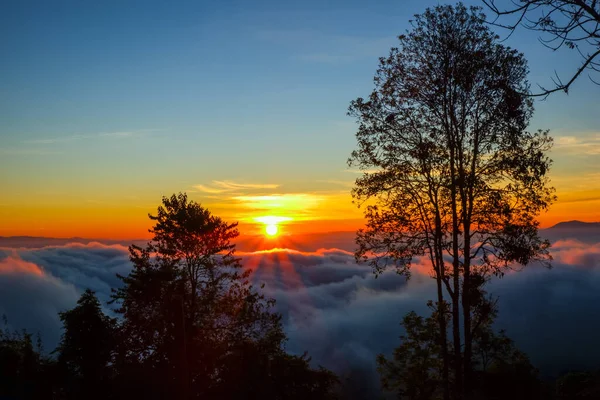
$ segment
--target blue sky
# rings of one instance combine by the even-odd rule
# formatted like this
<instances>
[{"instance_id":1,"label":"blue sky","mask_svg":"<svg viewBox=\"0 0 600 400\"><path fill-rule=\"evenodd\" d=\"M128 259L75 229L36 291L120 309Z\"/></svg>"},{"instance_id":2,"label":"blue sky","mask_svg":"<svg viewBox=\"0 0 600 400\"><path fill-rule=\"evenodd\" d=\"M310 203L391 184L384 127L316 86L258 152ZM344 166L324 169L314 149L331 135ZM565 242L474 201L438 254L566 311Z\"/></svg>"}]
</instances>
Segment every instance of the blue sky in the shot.
<instances>
[{"instance_id":1,"label":"blue sky","mask_svg":"<svg viewBox=\"0 0 600 400\"><path fill-rule=\"evenodd\" d=\"M387 54L397 35L404 32L412 15L441 2L433 1L252 1L100 1L55 1L3 1L0 18L0 163L1 205L40 200L70 204L85 198L106 199L142 198L155 203L158 196L219 180L277 183L281 192L315 192L332 189L334 182L351 182L354 176L344 171L348 155L355 145L353 121L344 114L351 99L370 94L378 57ZM597 140L600 105L598 98L599 88L584 78L575 84L569 96L559 93L538 104L532 128L550 128L555 136L575 137L578 145ZM580 62L571 51L552 52L539 44L534 34L521 30L506 42L524 52L530 61L532 83L548 84L553 72L568 73ZM558 175L588 174L599 165L596 154L555 156ZM335 190L348 190L340 185Z\"/></svg>"}]
</instances>

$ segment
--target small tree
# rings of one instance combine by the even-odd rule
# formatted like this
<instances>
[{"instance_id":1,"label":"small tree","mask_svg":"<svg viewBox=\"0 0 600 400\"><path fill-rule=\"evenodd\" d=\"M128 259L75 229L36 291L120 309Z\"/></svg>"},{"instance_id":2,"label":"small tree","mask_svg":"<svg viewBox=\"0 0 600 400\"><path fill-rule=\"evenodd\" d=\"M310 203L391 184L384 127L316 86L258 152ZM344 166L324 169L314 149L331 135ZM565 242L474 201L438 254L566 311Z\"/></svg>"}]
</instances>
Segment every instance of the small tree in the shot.
<instances>
[{"instance_id":1,"label":"small tree","mask_svg":"<svg viewBox=\"0 0 600 400\"><path fill-rule=\"evenodd\" d=\"M556 382L556 400L581 400L596 399L600 398L600 371L572 371L558 378Z\"/></svg>"},{"instance_id":2,"label":"small tree","mask_svg":"<svg viewBox=\"0 0 600 400\"><path fill-rule=\"evenodd\" d=\"M587 71L593 75L600 72L600 3L596 0L522 0L518 1L510 0L499 1L493 0L482 0L497 16L491 23L497 26L509 29L511 33L520 25L527 29L541 33L540 42L551 50L556 50L562 47L566 47L577 52L577 57L581 58L581 64L569 77L566 81L557 76L553 78L554 88L548 88L540 87L541 92L534 95L545 97L554 92L559 91L567 92L572 84L583 72ZM512 21L502 22L502 20L513 16ZM600 83L590 75L590 80L595 83ZM508 7L505 8L498 4L506 3Z\"/></svg>"},{"instance_id":3,"label":"small tree","mask_svg":"<svg viewBox=\"0 0 600 400\"><path fill-rule=\"evenodd\" d=\"M463 385L471 382L470 375L474 329L472 300L475 281L493 274L500 275L514 263L525 265L533 261L548 262L548 242L539 238L537 216L555 200L547 178L550 162L546 154L552 143L546 132L526 130L533 111L532 101L524 95L529 91L526 62L522 54L498 43L498 37L485 25L485 17L478 8L459 6L439 6L415 17L412 30L399 37L399 46L392 49L387 59L382 57L374 79L375 88L368 99L359 98L351 103L348 113L360 123L357 134L358 148L351 155L349 163L367 171L356 180L353 196L360 204L370 201L366 209L367 226L357 233L357 259L368 262L377 274L392 265L398 273L409 275L413 257L418 256L430 263L437 285L437 309L445 308L444 288L448 295L452 318L454 398L463 398ZM449 381L445 318L438 312L440 356L444 361L444 383Z\"/></svg>"},{"instance_id":4,"label":"small tree","mask_svg":"<svg viewBox=\"0 0 600 400\"><path fill-rule=\"evenodd\" d=\"M423 318L412 311L403 318L402 324L407 334L400 337L401 345L395 349L391 361L381 354L377 356L378 370L381 376L382 387L388 391L397 393L399 399L414 400L423 400L438 399L442 397L443 383L443 361L440 357L439 326L435 311L431 317Z\"/></svg>"},{"instance_id":5,"label":"small tree","mask_svg":"<svg viewBox=\"0 0 600 400\"><path fill-rule=\"evenodd\" d=\"M44 355L40 336L35 341L33 335L24 330L20 331L11 331L8 327L8 321L3 315L4 328L0 328L0 398L33 399L51 398L60 391L57 383L56 364L52 359Z\"/></svg>"},{"instance_id":6,"label":"small tree","mask_svg":"<svg viewBox=\"0 0 600 400\"><path fill-rule=\"evenodd\" d=\"M111 367L111 360L115 345L115 334L116 320L105 315L102 310L100 303L92 290L87 289L82 295L73 309L59 313L64 329L61 341L56 351L58 355L58 362L63 372L65 392L68 398L106 398L110 390L112 374Z\"/></svg>"},{"instance_id":7,"label":"small tree","mask_svg":"<svg viewBox=\"0 0 600 400\"><path fill-rule=\"evenodd\" d=\"M473 390L475 394L474 398L479 398L492 400L513 399L529 399L534 400L543 398L541 383L538 377L538 371L534 368L526 354L516 348L513 341L506 335L505 330L495 334L490 327L485 327L474 340L473 353L474 358L473 369Z\"/></svg>"},{"instance_id":8,"label":"small tree","mask_svg":"<svg viewBox=\"0 0 600 400\"><path fill-rule=\"evenodd\" d=\"M478 327L473 338L472 383L472 397L476 399L541 399L541 386L535 369L531 364L527 356L516 348L512 340L502 331L496 334L491 328L497 313L495 301L487 296L482 285L475 290L478 294L473 293L475 321ZM401 345L394 350L392 359L388 359L383 355L379 355L377 359L383 388L398 395L398 399L415 400L431 400L443 398L443 363L440 357L438 336L440 336L437 312L431 301L429 305L433 310L433 314L425 318L411 311L404 318L402 324L406 332L401 338ZM451 382L455 379L454 374L449 374Z\"/></svg>"},{"instance_id":9,"label":"small tree","mask_svg":"<svg viewBox=\"0 0 600 400\"><path fill-rule=\"evenodd\" d=\"M131 381L141 382L144 391L151 384L148 395L160 398L244 398L261 394L260 398L269 398L264 392L263 384L285 368L275 367L286 357L283 347L286 338L282 328L280 315L272 312L273 300L267 299L249 284L250 270L243 271L239 259L234 256L235 246L231 241L238 236L237 223L227 223L193 201L188 201L187 194L180 194L163 199L156 216L149 216L156 223L150 231L154 236L145 248L130 246L130 253L133 269L129 276L121 278L125 286L114 291L113 300L120 306L117 310L123 317L119 331L121 342L116 363L119 371L123 371L120 381L125 389L132 387ZM290 375L286 382L290 385L298 384ZM331 391L331 385L324 384L325 392ZM305 377L311 372L306 363ZM287 358L293 365L295 358Z\"/></svg>"}]
</instances>

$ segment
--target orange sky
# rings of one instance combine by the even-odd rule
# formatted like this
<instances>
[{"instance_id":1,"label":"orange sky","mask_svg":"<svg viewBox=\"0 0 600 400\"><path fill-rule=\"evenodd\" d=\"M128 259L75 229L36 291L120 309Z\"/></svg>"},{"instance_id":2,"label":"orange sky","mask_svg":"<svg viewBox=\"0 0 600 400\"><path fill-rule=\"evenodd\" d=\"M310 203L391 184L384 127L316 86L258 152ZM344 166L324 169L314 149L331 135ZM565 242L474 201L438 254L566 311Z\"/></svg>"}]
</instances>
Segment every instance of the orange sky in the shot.
<instances>
[{"instance_id":1,"label":"orange sky","mask_svg":"<svg viewBox=\"0 0 600 400\"><path fill-rule=\"evenodd\" d=\"M88 182L84 185L74 181L60 180L63 186L53 186L50 182L19 179L17 175L6 175L10 178L0 195L0 236L79 237L105 239L143 239L149 236L147 231L151 224L147 217L148 213L154 213L163 195L182 192L228 221L239 221L242 234L263 236L265 225L255 219L262 216L281 217L288 220L280 223L281 235L300 235L325 232L354 231L364 224L362 213L352 202L350 191L358 171L345 169L333 174L336 179L308 179L303 180L268 178L261 180L229 179L180 182L165 177L151 186L150 181L128 185L117 182L98 181L96 186ZM557 135L551 157L555 159L550 176L559 199L548 212L540 216L542 227L548 227L565 220L600 221L600 150L600 135L589 134L578 137Z\"/></svg>"},{"instance_id":2,"label":"orange sky","mask_svg":"<svg viewBox=\"0 0 600 400\"><path fill-rule=\"evenodd\" d=\"M241 233L248 235L263 235L265 224L255 221L256 217L271 215L290 218L292 220L279 223L280 235L289 235L344 231L354 231L363 225L362 211L355 207L348 192L318 193L265 194L264 189L246 189L244 195L237 193L220 193L220 197L205 197L205 193L191 191L188 195L228 221L239 221ZM132 203L120 204L68 203L64 205L40 201L27 204L3 205L0 209L0 236L15 236L80 237L106 239L124 239L147 238L151 222L147 217L147 213L154 213L160 201L158 195L152 206L149 199L143 206ZM600 190L575 190L569 193L558 192L559 200L547 213L541 216L542 227L547 227L564 220L600 221ZM252 193L259 190L264 192L258 196Z\"/></svg>"}]
</instances>

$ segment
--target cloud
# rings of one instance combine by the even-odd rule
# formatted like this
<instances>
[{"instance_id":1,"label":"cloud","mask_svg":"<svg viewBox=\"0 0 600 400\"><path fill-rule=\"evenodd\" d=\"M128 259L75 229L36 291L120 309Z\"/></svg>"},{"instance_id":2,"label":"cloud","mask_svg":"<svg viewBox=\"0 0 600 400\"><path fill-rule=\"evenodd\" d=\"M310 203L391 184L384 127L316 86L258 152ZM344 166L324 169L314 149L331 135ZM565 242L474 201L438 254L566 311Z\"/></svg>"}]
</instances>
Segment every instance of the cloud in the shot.
<instances>
[{"instance_id":1,"label":"cloud","mask_svg":"<svg viewBox=\"0 0 600 400\"><path fill-rule=\"evenodd\" d=\"M18 280L20 285L30 288L32 285L41 289L26 289L18 294L18 298L23 300L10 301L5 289L13 287L0 281L0 304L23 305L11 307L4 311L12 325L19 326L18 322L26 318L27 313L19 311L34 308L39 306L54 318L56 313L73 307L80 293L89 288L97 292L98 297L105 304L110 299L111 289L121 284L116 274L127 275L131 269L126 246L120 245L109 245L94 242L86 244L74 243L62 245L33 248L0 248L0 276L6 279L10 277L11 281ZM52 349L60 332L48 328L45 324L34 329L36 318L42 311L31 312L30 322L22 326L35 331L40 331L46 344Z\"/></svg>"},{"instance_id":2,"label":"cloud","mask_svg":"<svg viewBox=\"0 0 600 400\"><path fill-rule=\"evenodd\" d=\"M26 329L31 332L39 332L44 340L47 350L52 351L60 338L62 324L59 319L58 312L68 309L77 301L78 295L76 288L70 284L45 272L39 265L22 259L15 252L5 253L3 258L0 250L0 315L6 315L11 329Z\"/></svg>"},{"instance_id":3,"label":"cloud","mask_svg":"<svg viewBox=\"0 0 600 400\"><path fill-rule=\"evenodd\" d=\"M289 251L245 253L241 256L245 264L253 269L256 281L265 283L265 290L278 300L278 310L283 313L290 338L290 349L299 352L307 349L316 361L335 369L340 373L362 365L372 365L375 355L380 352L389 354L398 343L398 337L402 332L399 322L404 314L411 310L426 313L425 302L435 296L433 280L425 273L415 273L409 281L393 273L385 273L376 280L368 267L355 264L351 253L338 250L322 250L315 252L295 252ZM496 327L504 329L546 374L556 374L564 368L591 367L600 355L600 350L592 343L600 326L600 310L595 306L600 299L600 244L585 244L575 240L556 242L553 252L555 260L553 269L547 270L539 266L531 266L519 273L511 273L491 284L489 290L500 299L500 315Z\"/></svg>"},{"instance_id":4,"label":"cloud","mask_svg":"<svg viewBox=\"0 0 600 400\"><path fill-rule=\"evenodd\" d=\"M206 193L214 194L218 194L226 192L226 190L207 186L202 184L198 184L193 186L193 188L199 191Z\"/></svg>"},{"instance_id":5,"label":"cloud","mask_svg":"<svg viewBox=\"0 0 600 400\"><path fill-rule=\"evenodd\" d=\"M336 249L321 249L314 251L277 250L238 252L244 267L253 270L253 283L257 286L264 283L264 292L277 300L276 309L282 313L285 329L289 337L286 349L295 353L309 352L314 362L325 366L352 380L365 391L365 399L379 389L374 356L379 353L389 354L398 344L402 329L399 323L403 315L412 310L426 314L426 301L435 297L434 282L427 274L427 265L416 262L415 272L409 281L391 271L376 279L368 266L355 264L352 252ZM556 241L553 248L554 268L549 270L533 265L518 273L510 273L489 285L489 292L499 297L500 311L496 326L505 330L544 374L556 374L567 368L590 368L596 366L600 353L595 338L600 327L600 290L600 243L587 243L574 239ZM41 331L48 349L55 345L61 332L56 313L74 305L78 296L87 286L95 290L103 303L109 299L111 287L120 285L115 273L127 274L130 269L127 250L125 246L91 243L59 245L36 248L0 249L0 311L6 313L12 326Z\"/></svg>"},{"instance_id":6,"label":"cloud","mask_svg":"<svg viewBox=\"0 0 600 400\"><path fill-rule=\"evenodd\" d=\"M213 180L210 184L204 183L194 185L188 192L194 196L213 212L228 220L233 220L245 224L251 225L250 229L255 233L263 227L257 224L257 218L263 218L267 216L280 218L295 223L301 222L311 224L316 221L333 220L347 222L352 219L356 220L362 218L362 213L351 201L349 190L351 183L339 180L317 181L321 187L308 192L301 186L289 191L282 190L281 185L274 183L239 182L228 180Z\"/></svg>"},{"instance_id":7,"label":"cloud","mask_svg":"<svg viewBox=\"0 0 600 400\"><path fill-rule=\"evenodd\" d=\"M574 193L559 197L561 203L568 203L587 202L596 201L600 200L600 194L595 195L597 194L592 193L591 195L587 195L578 193ZM576 197L579 196L581 197Z\"/></svg>"},{"instance_id":8,"label":"cloud","mask_svg":"<svg viewBox=\"0 0 600 400\"><path fill-rule=\"evenodd\" d=\"M34 275L41 276L44 274L41 268L35 264L23 260L19 258L15 251L13 254L8 256L1 261L0 262L0 274L7 274L5 275L17 274Z\"/></svg>"},{"instance_id":9,"label":"cloud","mask_svg":"<svg viewBox=\"0 0 600 400\"><path fill-rule=\"evenodd\" d=\"M249 189L274 189L280 186L277 184L265 184L243 183L238 183L230 181L213 181L213 183L219 186L230 190Z\"/></svg>"},{"instance_id":10,"label":"cloud","mask_svg":"<svg viewBox=\"0 0 600 400\"><path fill-rule=\"evenodd\" d=\"M315 182L325 183L333 185L341 186L345 188L353 188L354 186L354 181L331 180L318 180Z\"/></svg>"},{"instance_id":11,"label":"cloud","mask_svg":"<svg viewBox=\"0 0 600 400\"><path fill-rule=\"evenodd\" d=\"M364 169L366 170L358 169L344 169L346 170L342 170L342 172L357 174L370 174L379 172L382 170L374 169Z\"/></svg>"},{"instance_id":12,"label":"cloud","mask_svg":"<svg viewBox=\"0 0 600 400\"><path fill-rule=\"evenodd\" d=\"M269 209L273 208L296 209L307 207L315 207L321 200L323 196L306 193L290 193L288 194L278 194L254 196L246 195L233 197L233 199L238 201L246 206L250 208Z\"/></svg>"},{"instance_id":13,"label":"cloud","mask_svg":"<svg viewBox=\"0 0 600 400\"><path fill-rule=\"evenodd\" d=\"M113 138L118 138L137 137L143 135L144 132L148 132L150 130L137 130L133 131L124 131L106 132L87 134L78 134L66 136L50 138L42 138L36 139L24 140L23 143L28 144L52 144L63 143L87 139L102 138L102 137Z\"/></svg>"},{"instance_id":14,"label":"cloud","mask_svg":"<svg viewBox=\"0 0 600 400\"><path fill-rule=\"evenodd\" d=\"M260 217L255 217L254 220L261 223L268 225L275 225L284 222L289 221L292 219L290 217L272 216L262 216Z\"/></svg>"},{"instance_id":15,"label":"cloud","mask_svg":"<svg viewBox=\"0 0 600 400\"><path fill-rule=\"evenodd\" d=\"M223 181L213 180L211 186L199 184L193 186L196 190L207 193L214 194L233 192L243 190L272 189L276 189L281 185L275 184L269 184L247 183L241 183L225 180L227 181Z\"/></svg>"},{"instance_id":16,"label":"cloud","mask_svg":"<svg viewBox=\"0 0 600 400\"><path fill-rule=\"evenodd\" d=\"M242 209L240 215L242 220L253 220L257 213L276 215L282 213L287 217L297 220L309 219L315 215L313 214L326 199L327 195L323 194L305 193L288 193L284 194L258 195L243 195L231 197L234 202L233 207ZM247 210L250 212L246 214L242 210Z\"/></svg>"},{"instance_id":17,"label":"cloud","mask_svg":"<svg viewBox=\"0 0 600 400\"><path fill-rule=\"evenodd\" d=\"M589 136L557 136L555 139L555 147L560 151L572 154L596 155L600 155L600 134L597 133Z\"/></svg>"}]
</instances>

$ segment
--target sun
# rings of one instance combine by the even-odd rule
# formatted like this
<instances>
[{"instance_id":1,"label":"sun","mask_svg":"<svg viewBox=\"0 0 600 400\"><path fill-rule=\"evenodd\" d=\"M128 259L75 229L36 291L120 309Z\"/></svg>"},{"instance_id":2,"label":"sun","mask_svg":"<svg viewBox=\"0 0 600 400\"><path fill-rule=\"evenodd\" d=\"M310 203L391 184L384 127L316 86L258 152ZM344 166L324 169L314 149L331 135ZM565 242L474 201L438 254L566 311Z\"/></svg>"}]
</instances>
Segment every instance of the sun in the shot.
<instances>
[{"instance_id":1,"label":"sun","mask_svg":"<svg viewBox=\"0 0 600 400\"><path fill-rule=\"evenodd\" d=\"M265 230L267 235L269 236L273 236L277 235L278 231L278 228L276 224L269 224L267 225Z\"/></svg>"},{"instance_id":2,"label":"sun","mask_svg":"<svg viewBox=\"0 0 600 400\"><path fill-rule=\"evenodd\" d=\"M275 216L269 215L271 216L266 216L254 217L253 219L257 222L264 224L264 232L265 236L273 238L278 235L280 231L279 225L293 219L291 217Z\"/></svg>"}]
</instances>

